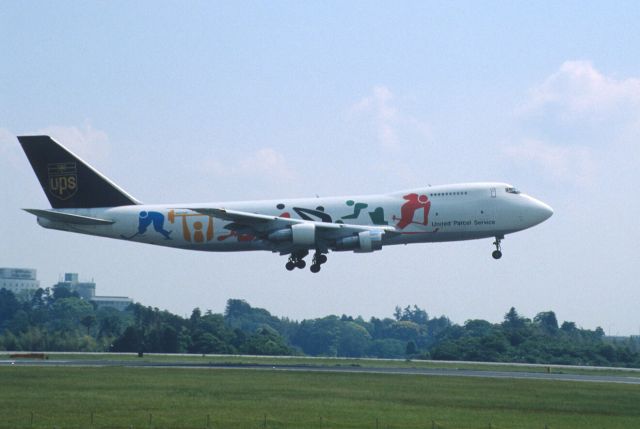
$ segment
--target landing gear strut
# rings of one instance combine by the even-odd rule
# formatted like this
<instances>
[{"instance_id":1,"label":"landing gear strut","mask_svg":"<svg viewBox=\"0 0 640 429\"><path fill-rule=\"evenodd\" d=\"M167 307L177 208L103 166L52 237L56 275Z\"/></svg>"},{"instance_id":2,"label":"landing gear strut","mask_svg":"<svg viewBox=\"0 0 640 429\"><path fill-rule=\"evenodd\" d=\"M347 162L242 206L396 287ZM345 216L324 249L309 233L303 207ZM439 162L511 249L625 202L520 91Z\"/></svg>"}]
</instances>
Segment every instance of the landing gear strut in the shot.
<instances>
[{"instance_id":1,"label":"landing gear strut","mask_svg":"<svg viewBox=\"0 0 640 429\"><path fill-rule=\"evenodd\" d=\"M501 246L501 240L504 239L504 236L496 236L496 240L493 244L496 246L496 250L492 252L492 257L497 260L501 258L502 257Z\"/></svg>"},{"instance_id":2,"label":"landing gear strut","mask_svg":"<svg viewBox=\"0 0 640 429\"><path fill-rule=\"evenodd\" d=\"M306 267L306 263L303 258L308 255L308 251L303 251L305 252L292 253L288 261L285 265L285 267L288 271L292 271L296 268L303 269Z\"/></svg>"},{"instance_id":3,"label":"landing gear strut","mask_svg":"<svg viewBox=\"0 0 640 429\"><path fill-rule=\"evenodd\" d=\"M313 261L311 266L310 267L310 271L313 273L317 273L321 270L321 265L327 262L327 256L323 254L319 251L316 251L313 257Z\"/></svg>"}]
</instances>

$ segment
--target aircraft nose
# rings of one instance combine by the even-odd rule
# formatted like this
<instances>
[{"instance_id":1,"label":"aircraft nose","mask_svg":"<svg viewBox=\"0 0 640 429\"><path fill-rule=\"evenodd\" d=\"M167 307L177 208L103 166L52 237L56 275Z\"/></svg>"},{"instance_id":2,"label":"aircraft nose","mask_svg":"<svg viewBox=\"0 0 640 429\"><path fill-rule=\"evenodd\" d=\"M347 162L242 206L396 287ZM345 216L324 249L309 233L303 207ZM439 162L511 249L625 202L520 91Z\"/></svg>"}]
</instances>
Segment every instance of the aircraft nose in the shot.
<instances>
[{"instance_id":1,"label":"aircraft nose","mask_svg":"<svg viewBox=\"0 0 640 429\"><path fill-rule=\"evenodd\" d=\"M529 210L534 224L538 224L543 222L551 217L554 213L553 209L548 205L543 202L533 198L531 198L531 202Z\"/></svg>"}]
</instances>

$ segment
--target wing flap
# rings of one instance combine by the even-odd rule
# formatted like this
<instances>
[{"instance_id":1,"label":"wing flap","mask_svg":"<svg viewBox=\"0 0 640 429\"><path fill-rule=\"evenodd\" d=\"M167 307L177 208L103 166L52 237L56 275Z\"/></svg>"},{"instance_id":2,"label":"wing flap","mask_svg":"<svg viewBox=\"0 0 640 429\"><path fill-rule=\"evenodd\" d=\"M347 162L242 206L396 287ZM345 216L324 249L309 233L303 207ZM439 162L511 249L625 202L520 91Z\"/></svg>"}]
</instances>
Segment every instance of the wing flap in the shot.
<instances>
[{"instance_id":1,"label":"wing flap","mask_svg":"<svg viewBox=\"0 0 640 429\"><path fill-rule=\"evenodd\" d=\"M234 229L247 227L259 233L288 227L297 224L305 223L314 224L318 232L326 238L334 238L354 234L365 231L380 231L391 234L398 232L391 226L372 226L312 221L238 211L219 208L188 208L186 209L205 215L211 216L232 222L227 228Z\"/></svg>"}]
</instances>

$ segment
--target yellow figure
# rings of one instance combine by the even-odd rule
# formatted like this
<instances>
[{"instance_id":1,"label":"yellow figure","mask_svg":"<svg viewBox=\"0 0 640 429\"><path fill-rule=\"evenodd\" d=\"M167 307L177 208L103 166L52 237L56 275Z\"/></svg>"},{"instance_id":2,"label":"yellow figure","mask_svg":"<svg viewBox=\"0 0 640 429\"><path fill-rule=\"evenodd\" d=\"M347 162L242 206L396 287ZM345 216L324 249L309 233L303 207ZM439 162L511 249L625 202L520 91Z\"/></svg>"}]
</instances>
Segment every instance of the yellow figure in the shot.
<instances>
[{"instance_id":1,"label":"yellow figure","mask_svg":"<svg viewBox=\"0 0 640 429\"><path fill-rule=\"evenodd\" d=\"M202 230L203 228L203 224L200 220L193 223L193 238L186 218L196 216L198 217L206 215L183 213L177 213L173 210L169 210L168 217L170 223L174 223L177 216L182 218L183 237L185 241L191 242L202 243L205 241L205 236ZM213 218L208 215L208 223L206 233L206 241L210 241L214 238L213 222Z\"/></svg>"}]
</instances>

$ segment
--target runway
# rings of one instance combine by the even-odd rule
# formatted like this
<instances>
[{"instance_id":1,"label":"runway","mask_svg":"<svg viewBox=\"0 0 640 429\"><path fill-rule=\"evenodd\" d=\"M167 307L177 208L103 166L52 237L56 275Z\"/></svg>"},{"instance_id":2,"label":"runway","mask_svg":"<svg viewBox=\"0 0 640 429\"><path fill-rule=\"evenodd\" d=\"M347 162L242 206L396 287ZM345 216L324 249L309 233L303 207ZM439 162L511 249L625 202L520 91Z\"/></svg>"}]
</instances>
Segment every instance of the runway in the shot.
<instances>
[{"instance_id":1,"label":"runway","mask_svg":"<svg viewBox=\"0 0 640 429\"><path fill-rule=\"evenodd\" d=\"M109 360L38 360L10 359L8 360L0 360L0 366L65 367L118 367L141 368L173 368L223 370L244 370L267 371L298 372L360 373L373 374L386 374L428 376L491 378L583 382L614 383L640 385L640 377L635 377L604 375L551 373L516 371L492 371L460 369L404 368L388 368L357 366L288 365L197 363L171 362L145 362Z\"/></svg>"}]
</instances>

